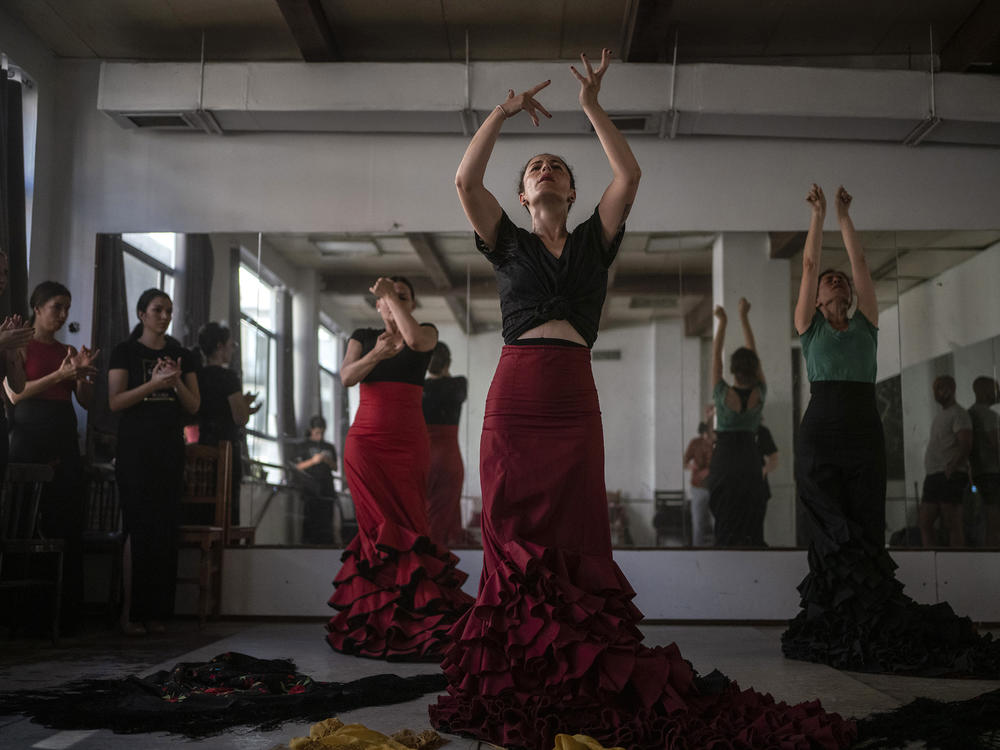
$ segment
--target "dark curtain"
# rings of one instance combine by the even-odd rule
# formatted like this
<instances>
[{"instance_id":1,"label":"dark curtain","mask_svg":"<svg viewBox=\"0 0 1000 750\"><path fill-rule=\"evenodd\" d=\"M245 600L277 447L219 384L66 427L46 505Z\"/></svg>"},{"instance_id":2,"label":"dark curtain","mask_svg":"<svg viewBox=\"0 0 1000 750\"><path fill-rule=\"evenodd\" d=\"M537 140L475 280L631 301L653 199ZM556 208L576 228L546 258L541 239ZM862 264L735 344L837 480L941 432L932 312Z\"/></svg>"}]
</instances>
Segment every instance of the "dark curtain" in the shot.
<instances>
[{"instance_id":1,"label":"dark curtain","mask_svg":"<svg viewBox=\"0 0 1000 750\"><path fill-rule=\"evenodd\" d=\"M0 318L15 313L27 317L27 256L23 145L22 100L22 83L7 78L7 70L0 70L0 248L7 253L9 262L9 281L4 294L0 296Z\"/></svg>"},{"instance_id":2,"label":"dark curtain","mask_svg":"<svg viewBox=\"0 0 1000 750\"><path fill-rule=\"evenodd\" d=\"M278 292L279 358L277 369L277 389L280 402L278 413L279 417L279 430L281 438L293 438L292 442L284 441L282 445L286 448L294 443L294 439L297 435L295 416L294 385L292 298L287 289L282 289Z\"/></svg>"},{"instance_id":3,"label":"dark curtain","mask_svg":"<svg viewBox=\"0 0 1000 750\"><path fill-rule=\"evenodd\" d=\"M93 336L93 347L100 350L96 364L100 374L95 383L94 401L89 410L88 421L88 451L96 461L108 459L114 455L113 446L114 437L117 433L117 416L111 412L108 403L108 388L107 375L111 351L117 344L126 339L129 333L129 325L123 261L123 245L120 235L100 234L97 239L94 286L94 301L92 326ZM106 453L110 446L112 453Z\"/></svg>"},{"instance_id":4,"label":"dark curtain","mask_svg":"<svg viewBox=\"0 0 1000 750\"><path fill-rule=\"evenodd\" d=\"M186 234L181 236L184 244L185 276L183 286L184 290L182 304L184 329L185 333L183 343L189 348L196 346L198 332L201 327L210 321L210 311L214 266L214 257L209 234ZM239 335L237 327L233 335Z\"/></svg>"}]
</instances>

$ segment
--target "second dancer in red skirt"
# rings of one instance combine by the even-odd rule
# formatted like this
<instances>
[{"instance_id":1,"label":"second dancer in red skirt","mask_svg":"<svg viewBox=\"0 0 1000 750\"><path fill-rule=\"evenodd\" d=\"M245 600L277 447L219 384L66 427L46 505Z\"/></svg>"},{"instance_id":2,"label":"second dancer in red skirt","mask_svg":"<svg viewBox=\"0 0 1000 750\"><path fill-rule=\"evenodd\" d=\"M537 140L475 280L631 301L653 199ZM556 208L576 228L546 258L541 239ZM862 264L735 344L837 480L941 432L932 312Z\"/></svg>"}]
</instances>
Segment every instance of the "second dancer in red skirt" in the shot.
<instances>
[{"instance_id":1,"label":"second dancer in red skirt","mask_svg":"<svg viewBox=\"0 0 1000 750\"><path fill-rule=\"evenodd\" d=\"M548 153L533 157L523 170L519 198L531 217L531 232L516 227L483 183L486 166L503 122L524 109L537 124L538 112L548 115L534 97L548 82L515 96L513 90L484 122L467 149L456 178L461 203L477 235L477 247L493 265L498 279L505 344L487 399L481 443L482 518L484 565L477 602L455 626L442 663L449 691L430 707L431 723L443 731L465 734L508 748L552 749L556 733L589 735L603 745L640 750L671 747L841 748L853 738L854 726L812 702L790 706L724 679L701 680L675 646L643 646L633 591L612 557L605 484L602 423L588 352L596 339L609 268L616 255L641 172L628 144L596 100L610 57L606 49L596 70L584 59L584 73L573 70L581 86L579 100L608 158L614 176L594 212L570 232L565 222L576 196L574 179L564 160Z\"/></svg>"},{"instance_id":2,"label":"second dancer in red skirt","mask_svg":"<svg viewBox=\"0 0 1000 750\"><path fill-rule=\"evenodd\" d=\"M344 444L344 467L358 522L358 533L342 555L343 564L334 581L335 590L328 604L340 612L329 621L327 641L335 650L349 654L394 660L439 660L446 633L473 600L460 589L467 576L456 569L457 557L430 540L426 506L427 477L430 459L429 444L421 406L424 375L438 336L435 326L418 324L412 315L416 300L411 283L403 277L379 278L370 290L377 298L376 305L386 329L360 329L352 333L341 368L343 385L361 384L361 402Z\"/></svg>"}]
</instances>

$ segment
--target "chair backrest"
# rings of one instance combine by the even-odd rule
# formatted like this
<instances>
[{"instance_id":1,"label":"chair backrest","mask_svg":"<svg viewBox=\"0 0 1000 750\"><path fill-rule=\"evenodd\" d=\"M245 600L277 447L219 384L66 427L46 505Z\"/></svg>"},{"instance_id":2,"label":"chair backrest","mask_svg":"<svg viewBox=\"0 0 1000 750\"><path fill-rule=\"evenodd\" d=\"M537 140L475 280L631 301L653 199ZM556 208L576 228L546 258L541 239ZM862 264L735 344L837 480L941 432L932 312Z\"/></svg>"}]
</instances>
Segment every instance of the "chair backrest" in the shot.
<instances>
[{"instance_id":1,"label":"chair backrest","mask_svg":"<svg viewBox=\"0 0 1000 750\"><path fill-rule=\"evenodd\" d=\"M212 506L209 524L225 528L229 522L229 507L231 496L231 464L232 460L231 443L227 441L220 441L217 446L190 444L185 446L184 488L181 500L182 505L206 507Z\"/></svg>"},{"instance_id":2,"label":"chair backrest","mask_svg":"<svg viewBox=\"0 0 1000 750\"><path fill-rule=\"evenodd\" d=\"M684 490L654 490L654 510L659 510L674 507L683 507L684 503Z\"/></svg>"},{"instance_id":3,"label":"chair backrest","mask_svg":"<svg viewBox=\"0 0 1000 750\"><path fill-rule=\"evenodd\" d=\"M91 464L86 467L87 487L85 514L85 530L89 532L97 532L116 533L122 531L122 520L120 503L114 468L109 464Z\"/></svg>"},{"instance_id":4,"label":"chair backrest","mask_svg":"<svg viewBox=\"0 0 1000 750\"><path fill-rule=\"evenodd\" d=\"M38 521L40 501L44 484L52 480L53 468L46 464L24 464L12 463L8 464L3 486L0 496L0 540L17 540L39 538Z\"/></svg>"}]
</instances>

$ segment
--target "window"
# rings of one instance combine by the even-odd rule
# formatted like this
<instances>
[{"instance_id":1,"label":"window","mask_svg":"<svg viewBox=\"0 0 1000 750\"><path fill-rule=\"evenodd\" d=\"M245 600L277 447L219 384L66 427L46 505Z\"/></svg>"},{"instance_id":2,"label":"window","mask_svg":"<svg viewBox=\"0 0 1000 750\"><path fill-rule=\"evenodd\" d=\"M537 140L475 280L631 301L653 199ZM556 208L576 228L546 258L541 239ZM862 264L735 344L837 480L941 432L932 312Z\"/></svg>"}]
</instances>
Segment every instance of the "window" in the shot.
<instances>
[{"instance_id":1,"label":"window","mask_svg":"<svg viewBox=\"0 0 1000 750\"><path fill-rule=\"evenodd\" d=\"M134 316L138 301L143 291L150 288L159 288L173 299L174 293L174 278L176 259L176 233L126 233L121 235L124 243L123 259L127 304L130 317ZM168 334L173 330L172 322Z\"/></svg>"},{"instance_id":2,"label":"window","mask_svg":"<svg viewBox=\"0 0 1000 750\"><path fill-rule=\"evenodd\" d=\"M346 436L347 416L347 403L346 394L340 379L339 372L340 363L343 357L344 345L343 339L329 327L321 325L318 331L319 379L321 413L328 424L327 439L342 451L343 441Z\"/></svg>"},{"instance_id":3,"label":"window","mask_svg":"<svg viewBox=\"0 0 1000 750\"><path fill-rule=\"evenodd\" d=\"M11 80L19 82L21 86L22 134L24 176L26 249L29 266L30 262L35 171L35 160L37 133L38 92L34 81L22 70L17 65L10 63L4 58L4 69Z\"/></svg>"},{"instance_id":4,"label":"window","mask_svg":"<svg viewBox=\"0 0 1000 750\"><path fill-rule=\"evenodd\" d=\"M282 465L278 439L277 350L277 297L275 288L242 263L239 268L240 328L240 342L244 389L258 394L263 403L262 408L251 417L246 427L248 451L251 459L267 464Z\"/></svg>"}]
</instances>

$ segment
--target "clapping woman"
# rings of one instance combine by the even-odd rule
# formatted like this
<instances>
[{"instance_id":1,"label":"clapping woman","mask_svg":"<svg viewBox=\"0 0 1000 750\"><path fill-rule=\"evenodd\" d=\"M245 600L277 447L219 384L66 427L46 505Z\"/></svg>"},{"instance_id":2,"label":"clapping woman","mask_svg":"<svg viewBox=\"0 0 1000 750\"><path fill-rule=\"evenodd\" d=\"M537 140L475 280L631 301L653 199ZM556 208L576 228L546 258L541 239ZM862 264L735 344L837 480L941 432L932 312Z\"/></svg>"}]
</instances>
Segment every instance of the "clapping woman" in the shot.
<instances>
[{"instance_id":1,"label":"clapping woman","mask_svg":"<svg viewBox=\"0 0 1000 750\"><path fill-rule=\"evenodd\" d=\"M25 385L18 394L7 379L4 383L7 395L13 405L10 429L10 460L16 462L51 464L54 470L53 480L46 487L42 497L40 520L42 532L49 537L65 540L63 575L63 632L73 631L83 600L83 566L81 536L84 524L84 493L76 414L72 401L74 395L82 408L87 409L91 402L96 371L94 361L98 353L84 346L79 350L55 339L67 319L71 303L71 293L62 283L45 280L34 289L29 302L34 335L25 348L24 361Z\"/></svg>"},{"instance_id":2,"label":"clapping woman","mask_svg":"<svg viewBox=\"0 0 1000 750\"><path fill-rule=\"evenodd\" d=\"M116 462L116 474L128 540L126 554L126 602L120 623L125 634L139 635L164 630L164 622L173 616L177 561L177 532L184 463L183 421L186 415L197 414L200 404L195 357L166 332L172 320L173 305L169 296L158 288L144 291L136 304L139 321L129 338L112 350L108 376L110 409L120 413Z\"/></svg>"}]
</instances>

